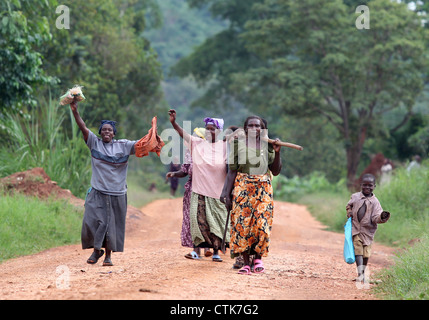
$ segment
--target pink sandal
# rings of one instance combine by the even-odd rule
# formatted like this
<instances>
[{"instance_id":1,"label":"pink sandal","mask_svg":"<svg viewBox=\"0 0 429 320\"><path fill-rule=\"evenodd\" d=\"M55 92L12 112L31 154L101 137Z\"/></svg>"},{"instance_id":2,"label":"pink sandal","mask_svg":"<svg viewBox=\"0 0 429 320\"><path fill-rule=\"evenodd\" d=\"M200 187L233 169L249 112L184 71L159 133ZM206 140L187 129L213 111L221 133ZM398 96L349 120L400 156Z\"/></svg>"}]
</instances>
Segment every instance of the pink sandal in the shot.
<instances>
[{"instance_id":1,"label":"pink sandal","mask_svg":"<svg viewBox=\"0 0 429 320\"><path fill-rule=\"evenodd\" d=\"M238 272L238 274L246 275L250 275L251 273L251 269L249 265L245 265L245 266L241 268Z\"/></svg>"},{"instance_id":2,"label":"pink sandal","mask_svg":"<svg viewBox=\"0 0 429 320\"><path fill-rule=\"evenodd\" d=\"M252 272L257 273L264 273L265 269L263 263L261 259L255 259L254 262L253 270L255 270ZM257 269L260 269L258 272Z\"/></svg>"}]
</instances>

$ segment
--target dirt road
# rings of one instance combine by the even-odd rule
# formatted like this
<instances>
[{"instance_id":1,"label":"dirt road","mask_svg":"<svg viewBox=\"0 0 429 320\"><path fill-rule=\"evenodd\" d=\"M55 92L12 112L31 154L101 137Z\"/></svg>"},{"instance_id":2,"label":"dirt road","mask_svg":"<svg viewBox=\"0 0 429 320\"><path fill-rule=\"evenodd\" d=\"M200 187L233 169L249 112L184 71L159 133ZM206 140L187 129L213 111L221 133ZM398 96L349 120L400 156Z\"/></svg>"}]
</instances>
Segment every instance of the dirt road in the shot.
<instances>
[{"instance_id":1,"label":"dirt road","mask_svg":"<svg viewBox=\"0 0 429 320\"><path fill-rule=\"evenodd\" d=\"M0 265L0 299L43 299L87 299L204 300L209 299L220 300L339 299L375 299L370 290L357 287L353 280L355 276L355 266L346 264L342 259L343 235L326 231L323 226L312 217L304 206L282 202L275 202L274 222L270 255L264 260L266 269L265 274L239 275L232 268L233 261L229 257L229 252L223 256L223 262L212 262L209 257L198 261L188 260L183 257L189 250L180 246L180 235L182 211L182 198L155 201L139 210L130 210L127 222L125 252L113 254L114 267L103 267L101 261L96 265L87 265L86 260L92 252L82 250L79 244L50 249L37 254L9 260ZM374 255L370 260L369 269L373 273L390 264L393 249L374 243Z\"/></svg>"}]
</instances>

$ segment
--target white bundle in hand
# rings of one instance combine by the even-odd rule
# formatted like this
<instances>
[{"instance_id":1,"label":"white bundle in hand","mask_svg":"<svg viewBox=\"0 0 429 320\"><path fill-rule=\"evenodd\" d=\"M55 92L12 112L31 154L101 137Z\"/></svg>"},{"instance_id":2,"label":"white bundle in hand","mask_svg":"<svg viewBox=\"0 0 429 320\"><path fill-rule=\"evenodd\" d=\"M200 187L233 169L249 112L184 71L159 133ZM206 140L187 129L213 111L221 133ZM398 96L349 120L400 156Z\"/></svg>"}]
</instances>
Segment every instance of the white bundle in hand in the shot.
<instances>
[{"instance_id":1,"label":"white bundle in hand","mask_svg":"<svg viewBox=\"0 0 429 320\"><path fill-rule=\"evenodd\" d=\"M82 92L82 86L76 85L73 88L68 90L64 95L60 97L60 103L61 105L65 105L69 104L74 101L80 102L86 99Z\"/></svg>"}]
</instances>

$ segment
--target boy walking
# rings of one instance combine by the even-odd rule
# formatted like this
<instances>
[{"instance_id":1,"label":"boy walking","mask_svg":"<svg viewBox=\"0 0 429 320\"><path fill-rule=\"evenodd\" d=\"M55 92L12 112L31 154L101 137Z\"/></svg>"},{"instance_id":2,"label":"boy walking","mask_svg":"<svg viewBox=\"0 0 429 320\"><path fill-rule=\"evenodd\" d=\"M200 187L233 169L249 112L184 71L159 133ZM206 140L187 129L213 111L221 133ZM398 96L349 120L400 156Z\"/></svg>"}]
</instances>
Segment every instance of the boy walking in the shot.
<instances>
[{"instance_id":1,"label":"boy walking","mask_svg":"<svg viewBox=\"0 0 429 320\"><path fill-rule=\"evenodd\" d=\"M376 185L375 178L372 174L366 174L362 177L361 192L353 193L346 207L347 217L352 217L352 234L358 273L358 277L355 281L366 281L364 272L371 254L371 245L374 239L374 235L377 229L379 223L386 223L390 217L390 213L382 209L379 201L373 193Z\"/></svg>"}]
</instances>

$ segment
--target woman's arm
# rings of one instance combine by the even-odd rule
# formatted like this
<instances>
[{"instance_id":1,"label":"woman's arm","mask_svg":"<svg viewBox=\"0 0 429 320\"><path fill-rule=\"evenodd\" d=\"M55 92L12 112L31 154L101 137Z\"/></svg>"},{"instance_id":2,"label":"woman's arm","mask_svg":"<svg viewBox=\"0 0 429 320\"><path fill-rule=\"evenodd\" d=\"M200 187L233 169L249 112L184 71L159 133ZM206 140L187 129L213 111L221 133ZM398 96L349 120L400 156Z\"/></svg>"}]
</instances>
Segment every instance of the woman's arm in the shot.
<instances>
[{"instance_id":1,"label":"woman's arm","mask_svg":"<svg viewBox=\"0 0 429 320\"><path fill-rule=\"evenodd\" d=\"M74 102L70 103L70 107L71 109L76 122L83 135L84 141L87 142L89 131L81 117L77 109L77 103L76 101L72 101Z\"/></svg>"},{"instance_id":2,"label":"woman's arm","mask_svg":"<svg viewBox=\"0 0 429 320\"><path fill-rule=\"evenodd\" d=\"M186 177L188 174L180 170L181 171L169 172L166 174L166 179L173 177L180 178Z\"/></svg>"},{"instance_id":3,"label":"woman's arm","mask_svg":"<svg viewBox=\"0 0 429 320\"><path fill-rule=\"evenodd\" d=\"M170 109L169 112L170 117L170 121L174 129L177 131L181 138L183 138L186 142L190 143L191 137L185 130L176 123L176 112L174 109Z\"/></svg>"},{"instance_id":4,"label":"woman's arm","mask_svg":"<svg viewBox=\"0 0 429 320\"><path fill-rule=\"evenodd\" d=\"M275 152L275 157L273 162L269 167L269 168L274 176L277 176L281 171L282 165L280 152L281 148L281 146L274 143L272 145ZM276 141L278 140L280 139L276 139Z\"/></svg>"},{"instance_id":5,"label":"woman's arm","mask_svg":"<svg viewBox=\"0 0 429 320\"><path fill-rule=\"evenodd\" d=\"M221 194L220 201L225 204L226 208L227 208L228 212L232 209L232 193L236 176L238 171L229 169L229 170L227 174L223 189Z\"/></svg>"}]
</instances>

